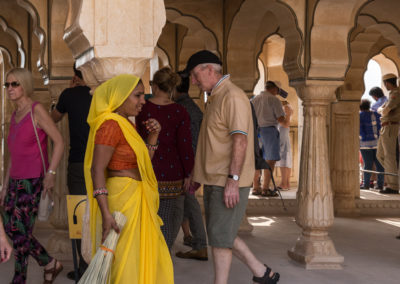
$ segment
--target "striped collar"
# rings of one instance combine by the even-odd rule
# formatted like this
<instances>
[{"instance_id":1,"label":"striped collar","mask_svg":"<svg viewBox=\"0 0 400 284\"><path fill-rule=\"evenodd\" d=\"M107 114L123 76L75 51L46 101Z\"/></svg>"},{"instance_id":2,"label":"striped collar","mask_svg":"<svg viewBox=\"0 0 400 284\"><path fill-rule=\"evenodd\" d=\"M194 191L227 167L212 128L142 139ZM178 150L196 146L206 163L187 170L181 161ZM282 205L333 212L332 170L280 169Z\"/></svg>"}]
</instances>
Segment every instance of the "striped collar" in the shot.
<instances>
[{"instance_id":1,"label":"striped collar","mask_svg":"<svg viewBox=\"0 0 400 284\"><path fill-rule=\"evenodd\" d=\"M224 79L225 81L225 79L230 77L230 74L227 74L223 76L222 77L216 84L213 88L212 87L211 93L211 95L213 91L221 84Z\"/></svg>"}]
</instances>

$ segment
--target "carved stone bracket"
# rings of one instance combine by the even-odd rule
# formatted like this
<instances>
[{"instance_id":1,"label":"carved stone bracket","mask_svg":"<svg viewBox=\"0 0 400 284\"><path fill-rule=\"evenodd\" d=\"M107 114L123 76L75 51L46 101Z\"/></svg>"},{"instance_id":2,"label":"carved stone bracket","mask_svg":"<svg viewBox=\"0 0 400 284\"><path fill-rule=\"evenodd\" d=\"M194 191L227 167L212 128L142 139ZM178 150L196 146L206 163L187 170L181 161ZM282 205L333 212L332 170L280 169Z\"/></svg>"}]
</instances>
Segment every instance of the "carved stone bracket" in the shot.
<instances>
[{"instance_id":1,"label":"carved stone bracket","mask_svg":"<svg viewBox=\"0 0 400 284\"><path fill-rule=\"evenodd\" d=\"M139 76L141 76L143 73L149 60L148 58L123 58L119 57L107 58L94 58L90 59L85 56L83 56L77 59L77 64L82 72L86 82L89 87L93 90L99 85L109 79L119 74L127 73L128 74L133 74ZM85 62L81 66L80 62Z\"/></svg>"},{"instance_id":2,"label":"carved stone bracket","mask_svg":"<svg viewBox=\"0 0 400 284\"><path fill-rule=\"evenodd\" d=\"M142 1L136 6L130 1L114 1L108 0L92 2L79 0L75 1L68 0L69 9L63 38L71 50L77 66L82 72L86 83L93 89L103 82L119 74L126 73L142 76L145 71L148 62L153 56L155 47L166 20L164 1L160 0L152 0ZM112 5L113 9L108 9Z\"/></svg>"},{"instance_id":3,"label":"carved stone bracket","mask_svg":"<svg viewBox=\"0 0 400 284\"><path fill-rule=\"evenodd\" d=\"M332 240L329 238L327 230L333 223L333 199L330 176L329 157L328 153L327 122L328 105L335 99L335 90L340 82L314 81L305 81L294 84L300 97L303 101L304 111L304 122L302 147L300 164L299 187L297 194L298 208L296 215L296 222L303 230L302 234L297 241L296 245L288 251L289 256L294 260L304 265L307 269L318 268L330 269L334 268L339 269L343 261L343 257L337 254Z\"/></svg>"}]
</instances>

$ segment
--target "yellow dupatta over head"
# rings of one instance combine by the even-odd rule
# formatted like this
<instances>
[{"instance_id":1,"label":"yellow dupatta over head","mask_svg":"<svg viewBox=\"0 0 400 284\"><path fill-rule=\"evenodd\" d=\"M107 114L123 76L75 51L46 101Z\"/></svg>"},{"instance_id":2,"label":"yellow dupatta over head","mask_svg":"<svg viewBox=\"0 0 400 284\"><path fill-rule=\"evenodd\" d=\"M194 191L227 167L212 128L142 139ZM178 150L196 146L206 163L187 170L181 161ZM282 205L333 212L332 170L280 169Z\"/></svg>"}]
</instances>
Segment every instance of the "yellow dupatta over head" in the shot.
<instances>
[{"instance_id":1,"label":"yellow dupatta over head","mask_svg":"<svg viewBox=\"0 0 400 284\"><path fill-rule=\"evenodd\" d=\"M125 74L114 77L98 87L94 93L87 121L90 128L84 163L85 179L90 210L90 228L92 243L92 257L97 250L98 240L96 245L96 233L99 229L98 218L100 212L97 202L93 196L93 184L91 173L96 131L107 120L115 120L120 127L126 140L136 154L138 167L142 180L140 184L141 191L135 201L130 200L124 204L118 204L118 211L123 212L133 206L140 207L133 216L125 216L129 219L136 218L129 223L138 227L133 228L131 234L140 234L140 236L130 236L129 242L139 244L140 248L134 248L140 250L139 263L133 263L128 265L139 265L137 283L173 283L173 271L171 258L160 229L161 219L157 214L159 205L159 198L156 179L147 147L133 125L125 118L114 112L128 97L136 87L140 79L132 75ZM123 264L112 272L115 283L125 283L124 277ZM117 255L123 259L125 264L135 260L129 260L129 255L127 251L122 250L121 255ZM113 208L113 199L109 197L109 208ZM124 230L130 230L126 224ZM129 247L130 244L120 244ZM141 214L135 214L140 210ZM121 239L117 246L117 252ZM114 271L120 269L121 271Z\"/></svg>"}]
</instances>

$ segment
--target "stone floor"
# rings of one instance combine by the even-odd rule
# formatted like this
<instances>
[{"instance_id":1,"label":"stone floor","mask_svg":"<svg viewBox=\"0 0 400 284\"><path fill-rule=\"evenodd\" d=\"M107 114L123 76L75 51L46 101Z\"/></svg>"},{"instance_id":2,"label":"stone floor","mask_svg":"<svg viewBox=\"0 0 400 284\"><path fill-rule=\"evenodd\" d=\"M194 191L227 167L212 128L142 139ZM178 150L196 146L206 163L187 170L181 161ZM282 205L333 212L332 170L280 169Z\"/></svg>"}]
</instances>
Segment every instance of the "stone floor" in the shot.
<instances>
[{"instance_id":1,"label":"stone floor","mask_svg":"<svg viewBox=\"0 0 400 284\"><path fill-rule=\"evenodd\" d=\"M400 211L395 218L381 217L336 218L329 232L338 253L344 256L343 270L306 270L289 259L287 252L295 243L301 232L300 228L295 223L294 217L270 214L249 217L250 222L254 227L252 234L242 234L241 237L245 240L256 256L281 274L281 284L294 283L298 284L321 283L327 284L332 283L361 284L378 283L389 284L400 283L400 241L395 238L400 232ZM173 256L175 274L175 284L181 284L185 283L196 284L212 283L213 275L212 257L209 255L210 260L206 262L179 259ZM251 283L251 274L247 268L236 259L234 259L232 265L229 284L240 284ZM42 283L42 270L33 259L30 259L28 274L28 284ZM13 259L8 262L0 265L0 284L8 284L13 274ZM66 278L66 273L72 269L73 265L69 256L56 256L63 260L64 270L54 283L58 284L65 283L75 283ZM400 200L400 195L383 196L371 191L361 191L361 199L394 200ZM38 224L35 234L45 245L51 233L49 226ZM173 250L174 256L176 251L189 249L182 244L182 235L179 235ZM283 192L285 200L295 198L295 190ZM259 198L250 196L250 201Z\"/></svg>"}]
</instances>

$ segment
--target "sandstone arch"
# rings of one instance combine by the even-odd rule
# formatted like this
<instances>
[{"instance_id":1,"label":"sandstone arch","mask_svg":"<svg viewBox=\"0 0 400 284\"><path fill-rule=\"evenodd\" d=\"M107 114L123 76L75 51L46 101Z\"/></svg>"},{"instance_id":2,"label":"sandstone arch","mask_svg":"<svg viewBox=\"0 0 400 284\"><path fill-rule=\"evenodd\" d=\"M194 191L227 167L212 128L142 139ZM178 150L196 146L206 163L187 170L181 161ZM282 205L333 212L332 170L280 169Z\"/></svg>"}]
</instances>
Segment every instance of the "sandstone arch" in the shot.
<instances>
[{"instance_id":1,"label":"sandstone arch","mask_svg":"<svg viewBox=\"0 0 400 284\"><path fill-rule=\"evenodd\" d=\"M315 8L314 19L310 37L310 58L308 76L311 79L319 79L328 78L338 80L343 80L349 62L348 37L350 30L354 27L356 17L362 7L369 0L320 0Z\"/></svg>"},{"instance_id":2,"label":"sandstone arch","mask_svg":"<svg viewBox=\"0 0 400 284\"><path fill-rule=\"evenodd\" d=\"M49 10L49 18L48 33L49 37L48 42L48 47L49 51L48 62L49 75L52 80L59 78L65 79L73 74L73 70L72 68L74 61L71 51L63 39L65 24L67 17L66 11L68 10L68 0L52 0L48 8Z\"/></svg>"},{"instance_id":3,"label":"sandstone arch","mask_svg":"<svg viewBox=\"0 0 400 284\"><path fill-rule=\"evenodd\" d=\"M343 99L359 99L364 91L364 86L363 77L369 60L380 52L385 48L389 46L400 46L400 34L398 29L394 26L388 23L379 22L377 19L369 15L363 14L358 17L358 24L362 31L360 32L355 32L356 34L350 44L351 59L351 63L346 74L344 88L345 91L341 97Z\"/></svg>"},{"instance_id":4,"label":"sandstone arch","mask_svg":"<svg viewBox=\"0 0 400 284\"><path fill-rule=\"evenodd\" d=\"M12 69L15 66L12 60L12 58L11 54L8 49L2 46L0 46L0 50L1 60L4 65L5 61ZM23 67L24 66L20 67L23 68ZM5 60L6 59L8 60Z\"/></svg>"},{"instance_id":5,"label":"sandstone arch","mask_svg":"<svg viewBox=\"0 0 400 284\"><path fill-rule=\"evenodd\" d=\"M357 35L356 39L350 44L351 48L351 63L345 77L344 86L343 86L345 91L340 95L339 99L353 99L357 100L361 98L361 96L364 91L364 82L363 77L367 67L368 62L372 57L378 53L385 47L392 44L390 42L383 38L381 34L375 31L369 31Z\"/></svg>"},{"instance_id":6,"label":"sandstone arch","mask_svg":"<svg viewBox=\"0 0 400 284\"><path fill-rule=\"evenodd\" d=\"M7 33L13 38L14 38L17 45L18 52L19 58L19 67L23 68L25 67L26 59L25 53L22 40L19 34L12 28L8 26L6 20L2 17L0 15L0 26L2 27L3 31ZM3 47L2 50L6 50L11 59L11 55L8 51L8 50Z\"/></svg>"},{"instance_id":7,"label":"sandstone arch","mask_svg":"<svg viewBox=\"0 0 400 284\"><path fill-rule=\"evenodd\" d=\"M182 69L184 68L189 57L194 53L199 50L206 49L212 51L220 56L217 39L214 33L203 24L199 19L195 17L190 15L186 15L182 13L178 10L173 8L167 8L166 10L167 20L172 23L181 25L187 28L187 32L182 41L180 49L176 52L179 52L178 64L177 69Z\"/></svg>"},{"instance_id":8,"label":"sandstone arch","mask_svg":"<svg viewBox=\"0 0 400 284\"><path fill-rule=\"evenodd\" d=\"M257 57L263 43L268 36L277 33L285 38L285 54L283 62L283 66L290 79L296 79L304 77L304 70L301 63L302 37L296 18L289 6L279 1L272 1L248 0L243 2L232 22L228 37L227 46L229 46L226 59L228 71L236 83L247 92L252 92L258 76L257 67Z\"/></svg>"},{"instance_id":9,"label":"sandstone arch","mask_svg":"<svg viewBox=\"0 0 400 284\"><path fill-rule=\"evenodd\" d=\"M44 58L46 49L46 33L40 25L40 18L37 11L34 6L30 1L22 0L16 0L17 4L23 8L28 12L31 17L33 26L32 28L33 32L38 39L40 47L40 51L36 65L41 75L45 85L47 85L49 81L48 71L46 66L44 62Z\"/></svg>"},{"instance_id":10,"label":"sandstone arch","mask_svg":"<svg viewBox=\"0 0 400 284\"><path fill-rule=\"evenodd\" d=\"M400 31L399 27L398 27L392 23L387 22L378 20L377 18L372 15L368 14L360 14L358 21L361 24L366 27L367 30L375 30L379 32L382 36L383 37L390 41L397 47L399 51L399 56L400 54Z\"/></svg>"}]
</instances>

